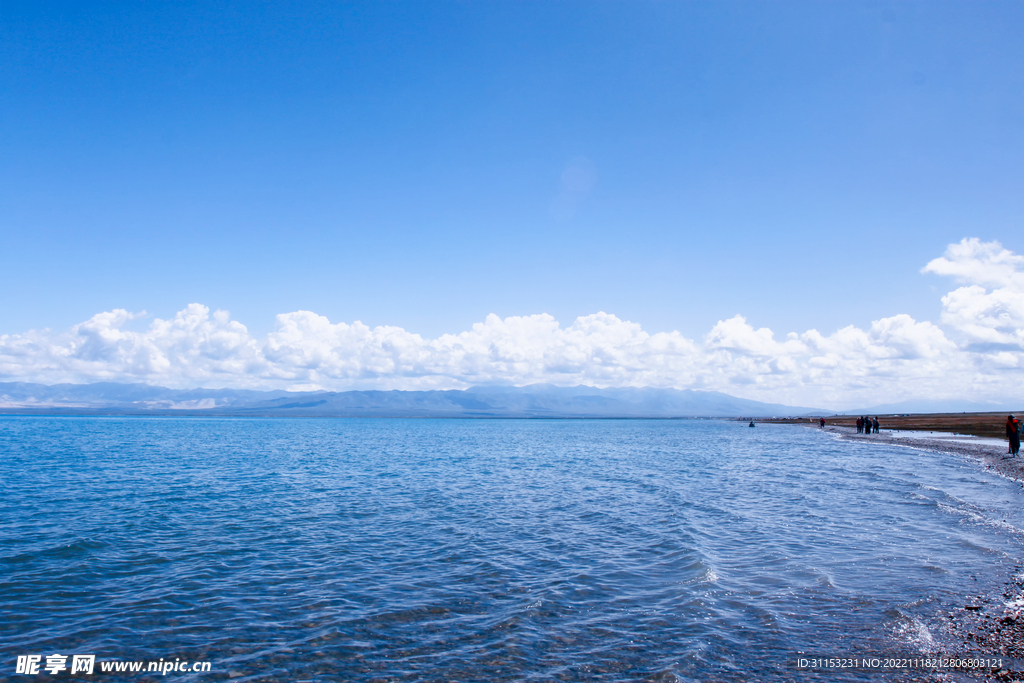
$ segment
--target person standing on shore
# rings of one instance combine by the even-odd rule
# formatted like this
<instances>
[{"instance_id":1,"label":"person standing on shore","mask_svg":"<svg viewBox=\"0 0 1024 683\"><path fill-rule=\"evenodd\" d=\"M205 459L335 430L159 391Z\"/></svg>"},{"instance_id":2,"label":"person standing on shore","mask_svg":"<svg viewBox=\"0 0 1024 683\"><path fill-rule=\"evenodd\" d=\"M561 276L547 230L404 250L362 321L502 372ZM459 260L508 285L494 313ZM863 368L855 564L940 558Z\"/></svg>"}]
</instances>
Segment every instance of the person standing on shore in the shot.
<instances>
[{"instance_id":1,"label":"person standing on shore","mask_svg":"<svg viewBox=\"0 0 1024 683\"><path fill-rule=\"evenodd\" d=\"M878 434L879 432L879 423L877 416L871 419L873 429L873 433Z\"/></svg>"},{"instance_id":2,"label":"person standing on shore","mask_svg":"<svg viewBox=\"0 0 1024 683\"><path fill-rule=\"evenodd\" d=\"M864 424L863 419L863 417L858 417L857 421L856 422L857 429L857 433L862 433Z\"/></svg>"},{"instance_id":3,"label":"person standing on shore","mask_svg":"<svg viewBox=\"0 0 1024 683\"><path fill-rule=\"evenodd\" d=\"M1007 417L1006 430L1009 443L1009 452L1012 456L1016 456L1019 451L1020 445L1020 423L1012 414Z\"/></svg>"}]
</instances>

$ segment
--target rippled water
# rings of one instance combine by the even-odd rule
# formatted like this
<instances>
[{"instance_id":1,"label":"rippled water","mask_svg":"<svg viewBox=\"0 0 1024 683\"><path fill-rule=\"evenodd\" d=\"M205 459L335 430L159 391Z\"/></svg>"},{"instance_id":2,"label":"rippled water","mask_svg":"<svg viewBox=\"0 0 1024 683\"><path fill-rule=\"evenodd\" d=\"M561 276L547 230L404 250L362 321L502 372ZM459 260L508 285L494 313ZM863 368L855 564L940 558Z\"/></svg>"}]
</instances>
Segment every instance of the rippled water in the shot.
<instances>
[{"instance_id":1,"label":"rippled water","mask_svg":"<svg viewBox=\"0 0 1024 683\"><path fill-rule=\"evenodd\" d=\"M918 650L941 646L940 610L1001 582L1021 554L1021 489L970 462L904 448L860 445L805 428L706 421L615 421L82 418L4 417L0 423L0 678L11 675L18 654L93 653L100 659L212 661L212 673L200 677L169 673L163 680L544 680L789 680L797 677L786 661L795 652ZM844 680L878 680L875 675L848 673Z\"/></svg>"}]
</instances>

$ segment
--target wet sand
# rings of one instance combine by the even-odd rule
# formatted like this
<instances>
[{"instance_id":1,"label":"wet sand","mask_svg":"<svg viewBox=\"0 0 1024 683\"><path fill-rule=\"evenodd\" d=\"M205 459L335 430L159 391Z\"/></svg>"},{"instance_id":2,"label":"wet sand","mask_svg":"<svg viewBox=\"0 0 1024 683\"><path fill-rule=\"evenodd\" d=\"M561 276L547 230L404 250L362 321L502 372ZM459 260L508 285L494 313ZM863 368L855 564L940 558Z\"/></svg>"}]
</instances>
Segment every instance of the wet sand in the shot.
<instances>
[{"instance_id":1,"label":"wet sand","mask_svg":"<svg viewBox=\"0 0 1024 683\"><path fill-rule=\"evenodd\" d=\"M998 655L1024 660L1024 575L1020 564L1000 595L964 595L960 608L941 614L947 633L962 644L963 654ZM1010 457L1007 453L1007 441L995 438L973 437L948 431L936 433L924 431L883 430L878 434L857 434L855 427L827 424L823 431L838 435L845 440L902 446L967 457L1024 486L1024 456ZM991 681L1024 681L1024 666L1019 664L1010 668L970 675L976 680ZM938 673L910 680L951 680Z\"/></svg>"}]
</instances>

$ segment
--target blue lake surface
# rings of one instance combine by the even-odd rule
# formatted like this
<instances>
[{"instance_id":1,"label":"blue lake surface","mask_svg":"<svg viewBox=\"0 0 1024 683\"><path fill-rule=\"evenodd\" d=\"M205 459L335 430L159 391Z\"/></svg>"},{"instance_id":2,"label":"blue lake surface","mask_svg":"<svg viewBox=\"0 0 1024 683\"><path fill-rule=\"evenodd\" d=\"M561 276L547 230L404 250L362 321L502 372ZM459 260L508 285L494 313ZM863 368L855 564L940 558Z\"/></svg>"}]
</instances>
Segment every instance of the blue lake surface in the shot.
<instances>
[{"instance_id":1,"label":"blue lake surface","mask_svg":"<svg viewBox=\"0 0 1024 683\"><path fill-rule=\"evenodd\" d=\"M125 675L124 680L349 681L529 680L678 681L818 680L787 665L795 652L933 651L946 646L941 618L967 596L997 592L1022 553L1022 488L971 461L904 448L860 444L798 426L758 426L720 421L299 419L0 417L0 678L33 680L13 674L17 654L88 653L103 659L210 661L211 674ZM849 672L820 680L879 680L879 674Z\"/></svg>"}]
</instances>

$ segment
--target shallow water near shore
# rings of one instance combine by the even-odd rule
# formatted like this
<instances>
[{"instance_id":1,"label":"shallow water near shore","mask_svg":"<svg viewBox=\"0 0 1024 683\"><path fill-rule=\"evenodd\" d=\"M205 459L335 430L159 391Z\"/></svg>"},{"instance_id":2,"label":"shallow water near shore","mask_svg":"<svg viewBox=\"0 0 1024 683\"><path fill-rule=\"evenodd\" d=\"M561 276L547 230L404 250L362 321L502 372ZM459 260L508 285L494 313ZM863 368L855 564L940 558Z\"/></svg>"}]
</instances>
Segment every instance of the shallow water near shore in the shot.
<instances>
[{"instance_id":1,"label":"shallow water near shore","mask_svg":"<svg viewBox=\"0 0 1024 683\"><path fill-rule=\"evenodd\" d=\"M211 674L154 676L151 680L597 680L616 681L879 680L872 673L814 674L788 668L796 653L926 652L947 647L941 618L969 596L992 594L1015 569L1024 542L1021 487L967 460L907 448L845 441L812 429L716 421L117 418L0 417L0 668L12 678L17 654L87 653L102 659L210 661Z\"/></svg>"}]
</instances>

